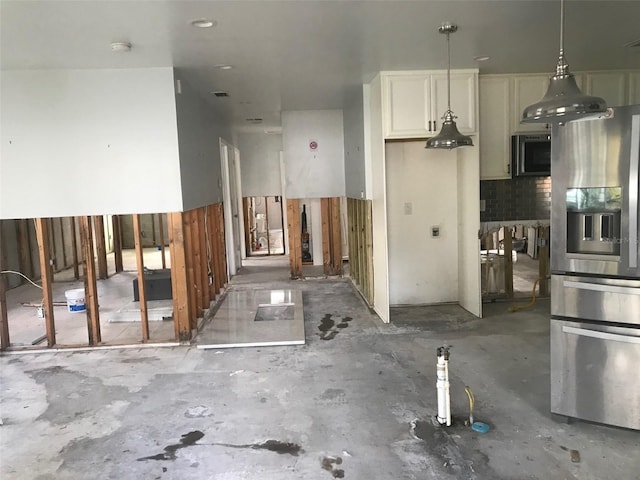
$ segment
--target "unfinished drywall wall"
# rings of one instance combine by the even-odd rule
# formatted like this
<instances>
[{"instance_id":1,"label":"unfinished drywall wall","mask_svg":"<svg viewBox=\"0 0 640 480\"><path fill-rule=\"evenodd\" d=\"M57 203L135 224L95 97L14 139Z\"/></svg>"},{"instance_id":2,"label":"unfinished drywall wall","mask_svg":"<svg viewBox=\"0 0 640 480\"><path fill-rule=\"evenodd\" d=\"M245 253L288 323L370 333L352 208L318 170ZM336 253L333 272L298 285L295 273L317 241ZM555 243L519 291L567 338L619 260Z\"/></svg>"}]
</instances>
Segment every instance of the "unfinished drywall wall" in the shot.
<instances>
[{"instance_id":1,"label":"unfinished drywall wall","mask_svg":"<svg viewBox=\"0 0 640 480\"><path fill-rule=\"evenodd\" d=\"M343 112L344 118L344 140L345 162L345 188L346 196L358 199L365 198L366 192L365 168L364 125L364 97L363 86L357 86L352 88L347 92L345 100L345 107Z\"/></svg>"},{"instance_id":2,"label":"unfinished drywall wall","mask_svg":"<svg viewBox=\"0 0 640 480\"><path fill-rule=\"evenodd\" d=\"M182 209L182 201L173 75L172 68L135 69L33 70L0 72L0 128L1 132L0 197L0 218L24 218L106 214L177 211Z\"/></svg>"},{"instance_id":3,"label":"unfinished drywall wall","mask_svg":"<svg viewBox=\"0 0 640 480\"><path fill-rule=\"evenodd\" d=\"M414 304L431 304L458 301L458 177L456 155L455 151L439 150L425 150L423 141L388 142L385 149L386 165L389 277L389 300L391 305ZM433 236L432 228L438 228L438 236Z\"/></svg>"},{"instance_id":4,"label":"unfinished drywall wall","mask_svg":"<svg viewBox=\"0 0 640 480\"><path fill-rule=\"evenodd\" d=\"M342 110L316 110L312 111L288 111L282 113L283 147L285 164L286 198L307 198L340 197L345 195L344 138Z\"/></svg>"},{"instance_id":5,"label":"unfinished drywall wall","mask_svg":"<svg viewBox=\"0 0 640 480\"><path fill-rule=\"evenodd\" d=\"M180 165L180 175L182 194L182 210L186 211L222 201L221 164L219 138L231 141L231 132L230 123L227 117L215 109L199 96L187 82L180 78L180 72L176 70L176 90L175 97ZM159 212L167 210L155 210Z\"/></svg>"},{"instance_id":6,"label":"unfinished drywall wall","mask_svg":"<svg viewBox=\"0 0 640 480\"><path fill-rule=\"evenodd\" d=\"M266 134L262 132L244 132L237 135L242 175L241 183L243 196L248 197L272 196L281 195L280 156L282 149L282 134Z\"/></svg>"}]
</instances>

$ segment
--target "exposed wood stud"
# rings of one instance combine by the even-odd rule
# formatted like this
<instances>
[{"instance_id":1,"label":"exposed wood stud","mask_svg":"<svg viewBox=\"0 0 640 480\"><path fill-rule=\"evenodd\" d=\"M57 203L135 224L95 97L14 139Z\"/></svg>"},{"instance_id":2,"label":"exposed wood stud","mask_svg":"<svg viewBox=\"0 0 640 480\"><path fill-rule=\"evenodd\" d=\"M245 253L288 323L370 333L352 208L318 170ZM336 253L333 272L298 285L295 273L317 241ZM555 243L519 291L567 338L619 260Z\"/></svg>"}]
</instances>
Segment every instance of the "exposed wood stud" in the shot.
<instances>
[{"instance_id":1,"label":"exposed wood stud","mask_svg":"<svg viewBox=\"0 0 640 480\"><path fill-rule=\"evenodd\" d=\"M104 218L100 215L93 217L95 236L96 253L98 268L98 278L104 279L108 278L107 259L105 239Z\"/></svg>"},{"instance_id":2,"label":"exposed wood stud","mask_svg":"<svg viewBox=\"0 0 640 480\"><path fill-rule=\"evenodd\" d=\"M190 212L191 218L190 226L191 224L192 246L191 251L187 253L193 258L194 274L194 281L197 311L196 320L204 308L204 296L203 269L204 261L201 254L200 241L199 209L195 209Z\"/></svg>"},{"instance_id":3,"label":"exposed wood stud","mask_svg":"<svg viewBox=\"0 0 640 480\"><path fill-rule=\"evenodd\" d=\"M63 217L59 217L59 225L61 238L62 250L61 248L62 256L62 268L66 270L67 264L67 257L66 253L67 247L65 239Z\"/></svg>"},{"instance_id":4,"label":"exposed wood stud","mask_svg":"<svg viewBox=\"0 0 640 480\"><path fill-rule=\"evenodd\" d=\"M190 308L190 327L191 329L195 328L198 314L198 305L196 291L196 279L194 261L193 248L194 242L193 242L192 211L188 211L183 213L184 227L184 237L185 253L187 273L187 290Z\"/></svg>"},{"instance_id":5,"label":"exposed wood stud","mask_svg":"<svg viewBox=\"0 0 640 480\"><path fill-rule=\"evenodd\" d=\"M225 234L224 211L222 203L216 204L217 228L218 236L217 234L219 252L218 255L220 263L221 283L221 288L225 287L228 281L227 268L226 245Z\"/></svg>"},{"instance_id":6,"label":"exposed wood stud","mask_svg":"<svg viewBox=\"0 0 640 480\"><path fill-rule=\"evenodd\" d=\"M166 269L166 259L165 244L166 242L164 232L164 220L163 218L164 214L160 213L158 216L158 220L159 236L161 255L162 269Z\"/></svg>"},{"instance_id":7,"label":"exposed wood stud","mask_svg":"<svg viewBox=\"0 0 640 480\"><path fill-rule=\"evenodd\" d=\"M198 218L199 248L200 252L201 273L202 295L202 305L204 310L208 310L210 306L211 298L209 284L209 272L207 254L207 241L205 213L205 207L200 207L197 212Z\"/></svg>"},{"instance_id":8,"label":"exposed wood stud","mask_svg":"<svg viewBox=\"0 0 640 480\"><path fill-rule=\"evenodd\" d=\"M264 197L265 211L265 223L267 238L267 254L269 255L271 254L270 237L269 212L268 214L269 209L268 198L267 196Z\"/></svg>"},{"instance_id":9,"label":"exposed wood stud","mask_svg":"<svg viewBox=\"0 0 640 480\"><path fill-rule=\"evenodd\" d=\"M56 338L52 292L52 279L50 243L50 220L47 218L36 218L36 233L38 241L42 285L43 303L45 315L45 323L48 347L53 347L56 343Z\"/></svg>"},{"instance_id":10,"label":"exposed wood stud","mask_svg":"<svg viewBox=\"0 0 640 480\"><path fill-rule=\"evenodd\" d=\"M118 273L123 271L122 235L121 219L121 215L113 215L112 218L113 240L114 242L114 252L115 272Z\"/></svg>"},{"instance_id":11,"label":"exposed wood stud","mask_svg":"<svg viewBox=\"0 0 640 480\"><path fill-rule=\"evenodd\" d=\"M249 208L249 198L244 196L242 200L243 210L244 229L245 243L245 254L247 257L251 256L251 233L250 231L251 227L249 221L250 218L253 218L252 213Z\"/></svg>"},{"instance_id":12,"label":"exposed wood stud","mask_svg":"<svg viewBox=\"0 0 640 480\"><path fill-rule=\"evenodd\" d=\"M147 303L146 288L144 274L144 256L142 244L142 239L140 221L140 214L132 214L136 258L138 285L140 312L141 316L142 338L145 343L150 339L149 331L149 327Z\"/></svg>"},{"instance_id":13,"label":"exposed wood stud","mask_svg":"<svg viewBox=\"0 0 640 480\"><path fill-rule=\"evenodd\" d=\"M173 307L173 315L176 339L180 341L189 341L191 338L190 319L191 314L187 284L188 281L187 276L186 257L184 237L184 224L183 213L179 212L167 213L167 218L169 238L169 245L171 260L171 272Z\"/></svg>"},{"instance_id":14,"label":"exposed wood stud","mask_svg":"<svg viewBox=\"0 0 640 480\"><path fill-rule=\"evenodd\" d=\"M19 267L21 272L29 278L33 278L34 275L33 270L33 265L31 255L31 249L29 239L28 219L20 219L16 221L16 232L19 256Z\"/></svg>"},{"instance_id":15,"label":"exposed wood stud","mask_svg":"<svg viewBox=\"0 0 640 480\"><path fill-rule=\"evenodd\" d=\"M10 340L6 297L7 283L5 274L0 274L0 350L6 350L10 345ZM2 226L3 221L0 219L0 271L4 271L7 267L6 248L5 244L4 233Z\"/></svg>"},{"instance_id":16,"label":"exposed wood stud","mask_svg":"<svg viewBox=\"0 0 640 480\"><path fill-rule=\"evenodd\" d=\"M292 279L301 278L303 274L302 271L302 255L301 232L300 203L298 199L287 199L287 217L289 237L290 263L290 274Z\"/></svg>"},{"instance_id":17,"label":"exposed wood stud","mask_svg":"<svg viewBox=\"0 0 640 480\"><path fill-rule=\"evenodd\" d=\"M330 208L330 198L321 198L321 208L322 240L323 264L323 273L326 275L332 275L331 240L331 234L330 219L331 215Z\"/></svg>"},{"instance_id":18,"label":"exposed wood stud","mask_svg":"<svg viewBox=\"0 0 640 480\"><path fill-rule=\"evenodd\" d=\"M341 224L340 201L340 197L332 197L330 200L330 205L331 217L330 221L332 238L331 241L332 275L342 275L343 271L342 264L342 245Z\"/></svg>"},{"instance_id":19,"label":"exposed wood stud","mask_svg":"<svg viewBox=\"0 0 640 480\"><path fill-rule=\"evenodd\" d=\"M374 281L373 258L373 223L372 200L365 200L366 207L365 222L365 242L366 268L367 287L366 290L365 295L370 305L374 305Z\"/></svg>"},{"instance_id":20,"label":"exposed wood stud","mask_svg":"<svg viewBox=\"0 0 640 480\"><path fill-rule=\"evenodd\" d=\"M70 217L70 223L72 242L73 263L74 275L74 279L78 280L80 278L79 265L78 244L77 240L76 217Z\"/></svg>"},{"instance_id":21,"label":"exposed wood stud","mask_svg":"<svg viewBox=\"0 0 640 480\"><path fill-rule=\"evenodd\" d=\"M79 217L81 245L83 255L83 261L85 292L85 297L89 345L95 345L101 342L101 336L97 288L96 273L92 225L92 218L88 216Z\"/></svg>"}]
</instances>

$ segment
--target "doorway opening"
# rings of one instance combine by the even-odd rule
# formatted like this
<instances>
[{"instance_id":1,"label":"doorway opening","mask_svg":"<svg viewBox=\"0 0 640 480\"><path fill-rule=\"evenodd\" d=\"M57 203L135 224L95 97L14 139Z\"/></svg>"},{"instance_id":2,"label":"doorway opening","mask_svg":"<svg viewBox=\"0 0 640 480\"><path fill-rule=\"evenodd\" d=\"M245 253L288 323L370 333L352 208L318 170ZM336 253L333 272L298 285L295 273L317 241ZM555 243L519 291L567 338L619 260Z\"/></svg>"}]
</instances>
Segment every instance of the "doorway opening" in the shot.
<instances>
[{"instance_id":1,"label":"doorway opening","mask_svg":"<svg viewBox=\"0 0 640 480\"><path fill-rule=\"evenodd\" d=\"M243 204L245 223L245 236L246 253L247 257L254 256L285 255L285 237L283 207L282 196L260 196L258 197L243 197Z\"/></svg>"}]
</instances>

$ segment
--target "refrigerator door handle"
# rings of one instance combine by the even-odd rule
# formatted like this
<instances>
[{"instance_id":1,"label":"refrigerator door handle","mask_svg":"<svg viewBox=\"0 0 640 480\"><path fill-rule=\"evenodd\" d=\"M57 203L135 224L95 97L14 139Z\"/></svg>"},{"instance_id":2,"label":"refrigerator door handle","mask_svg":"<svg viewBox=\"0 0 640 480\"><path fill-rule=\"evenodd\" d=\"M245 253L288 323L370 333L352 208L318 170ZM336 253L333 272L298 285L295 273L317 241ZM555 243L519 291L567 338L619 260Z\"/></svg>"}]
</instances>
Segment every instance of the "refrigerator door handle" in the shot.
<instances>
[{"instance_id":1,"label":"refrigerator door handle","mask_svg":"<svg viewBox=\"0 0 640 480\"><path fill-rule=\"evenodd\" d=\"M610 333L599 331L580 328L567 326L562 326L562 332L565 333L605 340L609 340L627 343L640 344L640 337L630 336Z\"/></svg>"},{"instance_id":2,"label":"refrigerator door handle","mask_svg":"<svg viewBox=\"0 0 640 480\"><path fill-rule=\"evenodd\" d=\"M636 269L638 266L638 191L639 173L640 151L640 115L632 115L630 159L629 190L629 268Z\"/></svg>"},{"instance_id":3,"label":"refrigerator door handle","mask_svg":"<svg viewBox=\"0 0 640 480\"><path fill-rule=\"evenodd\" d=\"M575 281L566 280L562 283L564 287L574 288L578 289L595 291L615 293L631 295L640 295L640 288L632 287L628 287L604 284L591 283Z\"/></svg>"}]
</instances>

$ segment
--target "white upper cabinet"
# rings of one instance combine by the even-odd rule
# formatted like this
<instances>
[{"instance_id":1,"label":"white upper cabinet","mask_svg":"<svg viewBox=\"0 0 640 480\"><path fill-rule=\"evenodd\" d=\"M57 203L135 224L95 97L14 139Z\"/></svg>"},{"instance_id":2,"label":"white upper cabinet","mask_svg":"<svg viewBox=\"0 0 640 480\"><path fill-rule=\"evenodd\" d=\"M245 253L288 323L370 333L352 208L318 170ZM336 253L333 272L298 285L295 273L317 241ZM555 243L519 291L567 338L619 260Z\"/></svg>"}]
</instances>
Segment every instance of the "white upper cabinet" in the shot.
<instances>
[{"instance_id":1,"label":"white upper cabinet","mask_svg":"<svg viewBox=\"0 0 640 480\"><path fill-rule=\"evenodd\" d=\"M383 111L385 138L424 138L433 136L439 132L442 124L442 118L447 109L447 71L383 72ZM451 71L451 105L459 130L463 133L473 133L477 131L477 70Z\"/></svg>"},{"instance_id":2,"label":"white upper cabinet","mask_svg":"<svg viewBox=\"0 0 640 480\"><path fill-rule=\"evenodd\" d=\"M513 77L513 100L512 121L511 128L512 132L533 132L546 131L549 126L545 123L521 123L522 113L526 107L541 100L546 93L549 83L549 75L517 75Z\"/></svg>"},{"instance_id":3,"label":"white upper cabinet","mask_svg":"<svg viewBox=\"0 0 640 480\"><path fill-rule=\"evenodd\" d=\"M454 114L458 129L461 133L470 134L478 131L476 119L477 78L477 74L473 72L467 73L451 72L451 108ZM442 125L442 119L447 109L447 75L446 74L435 74L431 76L432 105L434 109L432 113L432 118L436 123L436 127L435 131L439 132Z\"/></svg>"},{"instance_id":4,"label":"white upper cabinet","mask_svg":"<svg viewBox=\"0 0 640 480\"><path fill-rule=\"evenodd\" d=\"M506 179L511 178L510 167L510 78L503 76L480 76L479 85L479 106L480 128L479 134L480 144L480 178L484 180Z\"/></svg>"},{"instance_id":5,"label":"white upper cabinet","mask_svg":"<svg viewBox=\"0 0 640 480\"><path fill-rule=\"evenodd\" d=\"M626 72L595 72L584 74L585 80L583 84L583 92L587 94L600 97L604 99L608 107L627 105Z\"/></svg>"}]
</instances>

